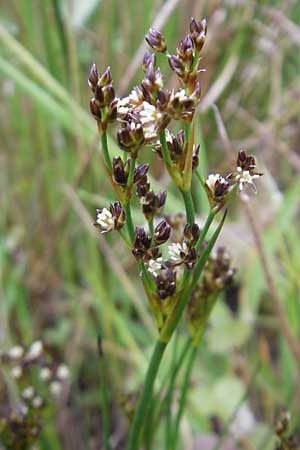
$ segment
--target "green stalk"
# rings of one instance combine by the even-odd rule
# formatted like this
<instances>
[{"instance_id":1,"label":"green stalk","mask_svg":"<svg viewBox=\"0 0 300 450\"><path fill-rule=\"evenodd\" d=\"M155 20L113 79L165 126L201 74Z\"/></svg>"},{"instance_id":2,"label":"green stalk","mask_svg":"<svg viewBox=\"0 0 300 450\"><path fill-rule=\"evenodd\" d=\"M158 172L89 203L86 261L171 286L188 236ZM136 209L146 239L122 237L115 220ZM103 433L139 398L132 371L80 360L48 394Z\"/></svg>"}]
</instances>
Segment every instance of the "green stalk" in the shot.
<instances>
[{"instance_id":1,"label":"green stalk","mask_svg":"<svg viewBox=\"0 0 300 450\"><path fill-rule=\"evenodd\" d=\"M150 236L153 243L154 237L154 231L153 218L151 218L148 222Z\"/></svg>"},{"instance_id":2,"label":"green stalk","mask_svg":"<svg viewBox=\"0 0 300 450\"><path fill-rule=\"evenodd\" d=\"M126 215L126 223L129 235L132 243L134 242L135 234L133 220L132 221L131 206L129 201L124 207Z\"/></svg>"},{"instance_id":3,"label":"green stalk","mask_svg":"<svg viewBox=\"0 0 300 450\"><path fill-rule=\"evenodd\" d=\"M215 215L216 214L211 211L210 211L203 228L201 232L198 240L195 246L196 251L199 251L204 240L206 236L212 222L214 218Z\"/></svg>"},{"instance_id":4,"label":"green stalk","mask_svg":"<svg viewBox=\"0 0 300 450\"><path fill-rule=\"evenodd\" d=\"M195 221L195 214L194 205L192 197L191 191L185 191L181 190L181 192L184 202L186 211L187 221L190 225L193 225Z\"/></svg>"},{"instance_id":5,"label":"green stalk","mask_svg":"<svg viewBox=\"0 0 300 450\"><path fill-rule=\"evenodd\" d=\"M189 355L189 358L187 364L183 382L180 399L178 409L177 415L175 420L174 429L174 433L172 441L172 446L170 446L165 450L175 450L177 442L179 430L179 427L182 416L184 410L189 384L190 379L194 363L197 353L199 346L197 345L193 345L192 349Z\"/></svg>"},{"instance_id":6,"label":"green stalk","mask_svg":"<svg viewBox=\"0 0 300 450\"><path fill-rule=\"evenodd\" d=\"M129 188L133 184L134 172L136 161L135 159L131 159L130 162L129 174L128 175L127 185Z\"/></svg>"},{"instance_id":7,"label":"green stalk","mask_svg":"<svg viewBox=\"0 0 300 450\"><path fill-rule=\"evenodd\" d=\"M139 439L141 428L143 424L152 395L153 388L155 380L160 364L163 355L168 343L157 340L150 362L148 369L146 374L145 381L141 395L138 402L130 432L127 450L136 450L139 443Z\"/></svg>"},{"instance_id":8,"label":"green stalk","mask_svg":"<svg viewBox=\"0 0 300 450\"><path fill-rule=\"evenodd\" d=\"M221 221L207 245L195 267L193 274L193 279L189 283L180 300L174 305L173 309L169 315L163 328L160 335L160 339L165 342L169 342L170 339L174 331L177 326L194 287L198 280L205 264L219 235L224 223L227 214L227 210L226 210Z\"/></svg>"},{"instance_id":9,"label":"green stalk","mask_svg":"<svg viewBox=\"0 0 300 450\"><path fill-rule=\"evenodd\" d=\"M191 345L192 339L189 335L179 355L179 357L175 365L171 370L166 376L162 382L158 393L152 400L149 413L145 421L147 424L147 430L151 430L151 435L148 431L145 440L145 447L147 450L151 449L153 437L153 433L152 430L157 428L158 421L161 416L162 411L167 407L168 398L172 392L172 388L175 384L176 378L179 371L188 353L189 346ZM161 400L164 389L169 382L168 390L164 398Z\"/></svg>"},{"instance_id":10,"label":"green stalk","mask_svg":"<svg viewBox=\"0 0 300 450\"><path fill-rule=\"evenodd\" d=\"M171 425L172 413L171 409L175 379L169 381L169 387L166 399L166 423L165 444L165 448L167 449L169 445L171 434ZM177 329L176 331L173 352L172 356L171 369L171 373L173 373L176 365L176 356L178 341L179 330Z\"/></svg>"},{"instance_id":11,"label":"green stalk","mask_svg":"<svg viewBox=\"0 0 300 450\"><path fill-rule=\"evenodd\" d=\"M177 374L183 363L185 358L188 353L189 348L192 341L191 337L189 336L184 346L176 364L172 371L169 384L168 390L165 399L162 403L162 408L166 403L166 412L167 416L166 421L166 433L165 450L169 450L170 448L172 435L171 420L171 411L172 401L175 384Z\"/></svg>"},{"instance_id":12,"label":"green stalk","mask_svg":"<svg viewBox=\"0 0 300 450\"><path fill-rule=\"evenodd\" d=\"M168 147L167 143L166 138L165 130L161 130L159 134L160 143L161 143L163 157L167 166L170 167L172 167L172 162Z\"/></svg>"},{"instance_id":13,"label":"green stalk","mask_svg":"<svg viewBox=\"0 0 300 450\"><path fill-rule=\"evenodd\" d=\"M139 437L143 423L147 413L147 409L151 401L154 382L162 359L163 354L180 320L186 305L189 299L193 289L199 278L206 262L218 237L224 223L226 215L226 211L221 221L196 265L193 278L187 287L181 298L175 305L170 313L160 334L160 336L156 343L145 378L145 382L142 391L135 413L128 443L127 450L136 450L138 445Z\"/></svg>"},{"instance_id":14,"label":"green stalk","mask_svg":"<svg viewBox=\"0 0 300 450\"><path fill-rule=\"evenodd\" d=\"M108 169L112 172L112 165L109 154L107 138L107 134L106 131L103 131L101 135L101 141L103 153L106 165Z\"/></svg>"}]
</instances>

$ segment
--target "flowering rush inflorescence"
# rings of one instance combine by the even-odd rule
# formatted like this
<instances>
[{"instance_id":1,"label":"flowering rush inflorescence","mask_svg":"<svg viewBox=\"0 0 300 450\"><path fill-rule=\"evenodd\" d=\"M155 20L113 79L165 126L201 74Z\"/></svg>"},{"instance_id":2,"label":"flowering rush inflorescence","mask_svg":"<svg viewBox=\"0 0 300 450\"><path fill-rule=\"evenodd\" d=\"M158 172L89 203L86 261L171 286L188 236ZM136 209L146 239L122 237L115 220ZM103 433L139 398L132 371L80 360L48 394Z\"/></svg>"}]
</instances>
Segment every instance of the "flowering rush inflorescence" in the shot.
<instances>
[{"instance_id":1,"label":"flowering rush inflorescence","mask_svg":"<svg viewBox=\"0 0 300 450\"><path fill-rule=\"evenodd\" d=\"M42 341L37 340L27 347L20 345L13 346L7 352L0 352L0 362L6 372L16 383L18 394L18 398L14 405L9 405L0 411L0 441L5 444L6 450L24 449L31 448L30 446L37 440L43 427L43 416L45 416L50 405L49 398L49 394L55 399L59 398L61 394L65 383L69 377L69 370L67 366L54 360L50 353L46 350Z\"/></svg>"},{"instance_id":2,"label":"flowering rush inflorescence","mask_svg":"<svg viewBox=\"0 0 300 450\"><path fill-rule=\"evenodd\" d=\"M179 322L188 303L188 319L192 336L199 335L196 330L203 330L217 295L233 277L234 270L230 269L228 257L224 249L219 249L215 256L211 253L224 221L226 212L208 241L207 235L216 215L225 207L236 192L241 192L247 187L256 192L254 181L263 174L256 172L254 158L241 149L238 154L236 167L227 175L211 174L203 181L198 171L200 146L195 144L194 122L196 109L201 99L201 88L199 78L202 71L202 52L207 32L206 20L197 21L192 17L189 26L189 32L178 44L173 54L169 52L166 40L161 31L150 29L145 38L152 51L146 51L142 63L143 79L126 98L120 98L115 94L110 67L100 74L94 63L91 68L88 81L93 95L90 101L90 109L97 123L102 145L102 151L106 172L118 200L108 206L98 210L95 225L103 234L116 229L129 246L138 266L144 288L159 331L159 336L152 362L157 369L163 352ZM181 193L185 207L184 223L175 224L174 217L163 215L163 209L167 200L167 192L153 190L149 174L150 164L138 163L141 152L145 156L150 148L162 159L172 181ZM210 207L210 212L202 228L196 223L191 184L194 173L200 182L199 189L205 190ZM141 424L141 409L149 399L154 380L145 384L148 392L143 392L135 414L128 446L129 450L136 450ZM165 86L163 73L158 66L156 52L167 58L171 70L177 78L178 88L169 89ZM109 150L107 132L109 124L122 153L112 158ZM132 202L138 203L145 218L144 224L134 225L131 209ZM174 123L178 124L176 133L171 130ZM210 299L204 308L203 298Z\"/></svg>"}]
</instances>

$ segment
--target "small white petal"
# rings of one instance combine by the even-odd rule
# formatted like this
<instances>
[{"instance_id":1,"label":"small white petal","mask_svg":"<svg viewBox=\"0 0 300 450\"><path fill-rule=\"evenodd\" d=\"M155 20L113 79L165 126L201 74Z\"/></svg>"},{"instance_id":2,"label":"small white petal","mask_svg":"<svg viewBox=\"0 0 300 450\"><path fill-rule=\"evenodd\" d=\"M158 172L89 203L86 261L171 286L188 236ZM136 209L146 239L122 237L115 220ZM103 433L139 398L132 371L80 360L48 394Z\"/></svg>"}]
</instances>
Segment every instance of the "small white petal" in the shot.
<instances>
[{"instance_id":1,"label":"small white petal","mask_svg":"<svg viewBox=\"0 0 300 450\"><path fill-rule=\"evenodd\" d=\"M31 386L26 387L23 391L22 394L22 395L24 399L29 400L33 398L34 394L34 388Z\"/></svg>"},{"instance_id":2,"label":"small white petal","mask_svg":"<svg viewBox=\"0 0 300 450\"><path fill-rule=\"evenodd\" d=\"M11 370L11 374L13 378L17 379L21 378L23 372L21 366L13 366Z\"/></svg>"},{"instance_id":3,"label":"small white petal","mask_svg":"<svg viewBox=\"0 0 300 450\"><path fill-rule=\"evenodd\" d=\"M59 380L65 380L69 378L69 368L64 364L60 364L57 369L56 374L56 375Z\"/></svg>"},{"instance_id":4,"label":"small white petal","mask_svg":"<svg viewBox=\"0 0 300 450\"><path fill-rule=\"evenodd\" d=\"M50 390L51 394L55 397L57 397L61 394L62 390L62 386L61 382L57 381L52 381L50 385Z\"/></svg>"},{"instance_id":5,"label":"small white petal","mask_svg":"<svg viewBox=\"0 0 300 450\"><path fill-rule=\"evenodd\" d=\"M24 354L24 348L21 346L14 346L8 350L8 356L12 359L20 359Z\"/></svg>"}]
</instances>

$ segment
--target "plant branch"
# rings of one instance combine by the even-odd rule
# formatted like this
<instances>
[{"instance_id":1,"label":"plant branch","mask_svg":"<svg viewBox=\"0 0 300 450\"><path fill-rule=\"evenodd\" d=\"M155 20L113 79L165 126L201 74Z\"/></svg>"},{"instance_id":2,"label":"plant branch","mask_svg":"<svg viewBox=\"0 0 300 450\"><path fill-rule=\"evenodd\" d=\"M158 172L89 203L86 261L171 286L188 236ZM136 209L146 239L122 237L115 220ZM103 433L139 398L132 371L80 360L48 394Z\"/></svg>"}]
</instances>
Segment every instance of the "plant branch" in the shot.
<instances>
[{"instance_id":1,"label":"plant branch","mask_svg":"<svg viewBox=\"0 0 300 450\"><path fill-rule=\"evenodd\" d=\"M184 201L186 213L187 221L190 225L193 225L195 221L195 214L194 205L192 197L191 191L185 191L181 190L181 193Z\"/></svg>"}]
</instances>

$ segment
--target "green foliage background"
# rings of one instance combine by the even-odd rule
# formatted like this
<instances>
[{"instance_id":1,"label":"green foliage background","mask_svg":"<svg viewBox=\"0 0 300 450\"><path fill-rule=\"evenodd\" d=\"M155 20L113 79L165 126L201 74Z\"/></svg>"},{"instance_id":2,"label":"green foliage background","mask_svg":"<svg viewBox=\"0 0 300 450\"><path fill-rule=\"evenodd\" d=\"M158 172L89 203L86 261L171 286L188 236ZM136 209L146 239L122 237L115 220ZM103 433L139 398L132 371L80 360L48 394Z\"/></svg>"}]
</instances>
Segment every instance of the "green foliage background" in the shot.
<instances>
[{"instance_id":1,"label":"green foliage background","mask_svg":"<svg viewBox=\"0 0 300 450\"><path fill-rule=\"evenodd\" d=\"M0 189L1 193L0 238L0 345L3 349L14 343L27 343L40 336L57 349L69 364L72 373L71 400L61 408L55 419L48 422L40 444L42 450L101 448L100 403L96 338L101 326L111 390L113 429L122 434L126 425L117 406L122 396L138 388L147 365L155 331L138 279L133 260L116 236L103 237L95 234L92 225L95 208L105 206L114 196L104 176L99 155L96 150L99 146L95 123L89 114L87 76L91 62L95 61L100 69L111 66L117 92L125 95L141 77L140 71L129 78L128 70L149 26L162 12L162 0L72 0L2 0L0 32ZM203 99L197 123L196 139L201 143L200 161L202 174L230 169L230 163L219 135L211 106L215 102L219 107L235 152L242 148L256 155L259 168L266 174L258 184L259 195L249 203L259 228L278 295L284 306L294 338L300 343L300 254L299 250L300 126L300 10L298 0L245 0L180 0L174 7L163 28L171 50L187 31L189 16L208 17L208 37L203 60ZM230 300L237 299L239 307L235 315L221 299L214 314L195 368L184 425L186 436L211 433L211 416L218 416L223 423L239 415L241 398L255 415L256 423L247 440L248 444L262 450L270 444L272 418L279 405L287 405L294 414L295 425L299 425L299 366L293 359L279 325L251 231L243 210L237 200L231 211L221 240L229 249L238 272L236 290L227 296ZM168 196L166 212L183 209L175 191ZM196 184L194 190L200 222L207 206ZM154 176L156 184L166 183L158 163L154 161ZM173 342L162 369L162 378L172 358ZM135 218L141 223L143 219L136 210ZM144 159L154 158L150 152Z\"/></svg>"}]
</instances>

